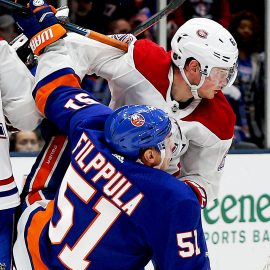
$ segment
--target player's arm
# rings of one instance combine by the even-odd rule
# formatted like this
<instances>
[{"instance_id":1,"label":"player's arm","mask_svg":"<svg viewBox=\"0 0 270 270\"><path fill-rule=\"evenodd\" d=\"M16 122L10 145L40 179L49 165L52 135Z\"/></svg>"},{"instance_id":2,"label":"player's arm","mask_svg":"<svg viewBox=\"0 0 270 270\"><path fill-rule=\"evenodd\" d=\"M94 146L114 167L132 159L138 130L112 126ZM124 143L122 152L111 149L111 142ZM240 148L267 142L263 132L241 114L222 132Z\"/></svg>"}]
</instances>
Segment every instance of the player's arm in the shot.
<instances>
[{"instance_id":1,"label":"player's arm","mask_svg":"<svg viewBox=\"0 0 270 270\"><path fill-rule=\"evenodd\" d=\"M181 183L182 187L180 187L181 191L171 197L166 203L164 201L164 206L167 205L167 214L165 218L167 224L163 223L161 240L163 244L162 247L162 253L154 259L157 266L162 270L191 269L210 270L209 259L207 256L207 248L201 221L201 208L192 190L187 186ZM156 248L160 250L160 247Z\"/></svg>"},{"instance_id":2,"label":"player's arm","mask_svg":"<svg viewBox=\"0 0 270 270\"><path fill-rule=\"evenodd\" d=\"M39 63L36 74L36 84L34 88L33 95L37 106L40 112L46 116L50 120L63 132L67 134L74 132L73 128L88 119L92 119L92 122L88 120L88 129L98 122L96 119L101 120L103 116L111 112L110 109L94 100L88 93L80 88L80 80L72 68L72 63L63 38L66 34L66 30L59 24L51 8L45 2L40 2L39 6L30 0L30 7L33 13L30 17L16 17L26 36L30 39L30 46L34 53L39 56Z\"/></svg>"},{"instance_id":3,"label":"player's arm","mask_svg":"<svg viewBox=\"0 0 270 270\"><path fill-rule=\"evenodd\" d=\"M107 80L111 80L117 68L118 63L118 59L125 54L125 52L111 46L88 38L74 33L68 33L65 39L68 50L72 59L74 69L76 73L82 79L86 74L90 75L95 74L102 77Z\"/></svg>"},{"instance_id":4,"label":"player's arm","mask_svg":"<svg viewBox=\"0 0 270 270\"><path fill-rule=\"evenodd\" d=\"M93 119L94 122L88 121L88 128L94 128L95 120L100 119L105 115L110 114L111 110L107 107L99 103L88 93L80 87L80 82L73 69L70 68L68 64L70 60L63 40L59 40L46 48L46 52L40 57L39 66L36 76L37 83L33 93L38 109L64 133L68 134L72 132L72 128L79 125L87 119Z\"/></svg>"},{"instance_id":5,"label":"player's arm","mask_svg":"<svg viewBox=\"0 0 270 270\"><path fill-rule=\"evenodd\" d=\"M231 139L227 140L220 140L216 143L210 146L204 147L189 147L188 151L181 157L181 179L185 181L186 180L190 180L195 182L199 184L206 192L207 196L207 200L210 201L216 198L219 190L220 182L222 176L225 163L225 159L231 144Z\"/></svg>"},{"instance_id":6,"label":"player's arm","mask_svg":"<svg viewBox=\"0 0 270 270\"><path fill-rule=\"evenodd\" d=\"M40 119L40 115L37 110L32 98L31 93L32 88L34 81L33 77L26 67L21 61L12 47L8 45L8 43L4 41L0 41L0 85L3 109L5 115L8 119L13 127L22 130L32 130L37 127Z\"/></svg>"}]
</instances>

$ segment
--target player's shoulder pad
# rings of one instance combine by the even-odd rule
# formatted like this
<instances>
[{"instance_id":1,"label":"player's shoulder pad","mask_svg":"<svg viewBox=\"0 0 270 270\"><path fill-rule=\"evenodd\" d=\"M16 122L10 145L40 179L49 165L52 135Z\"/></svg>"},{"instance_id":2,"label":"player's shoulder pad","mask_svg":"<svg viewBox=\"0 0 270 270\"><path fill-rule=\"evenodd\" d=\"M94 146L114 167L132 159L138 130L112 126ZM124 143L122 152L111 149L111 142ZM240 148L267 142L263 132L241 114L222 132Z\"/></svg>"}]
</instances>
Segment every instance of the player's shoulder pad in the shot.
<instances>
[{"instance_id":1,"label":"player's shoulder pad","mask_svg":"<svg viewBox=\"0 0 270 270\"><path fill-rule=\"evenodd\" d=\"M138 65L145 60L148 59L153 61L154 60L159 60L163 61L167 60L168 56L167 58L168 51L167 53L162 47L155 43L150 40L146 39L139 39L141 40L137 40L134 44L134 58L136 61Z\"/></svg>"},{"instance_id":2,"label":"player's shoulder pad","mask_svg":"<svg viewBox=\"0 0 270 270\"><path fill-rule=\"evenodd\" d=\"M223 93L220 90L213 99L203 99L194 111L189 115L180 120L187 121L195 121L199 122L206 127L218 137L222 140L227 140L232 138L234 133L234 129L236 117L229 103Z\"/></svg>"},{"instance_id":3,"label":"player's shoulder pad","mask_svg":"<svg viewBox=\"0 0 270 270\"><path fill-rule=\"evenodd\" d=\"M151 82L158 91L165 97L169 86L168 75L171 65L171 52L167 52L161 47L157 44L149 40L144 39L138 40L134 43L133 58L134 64L136 68L147 80Z\"/></svg>"}]
</instances>

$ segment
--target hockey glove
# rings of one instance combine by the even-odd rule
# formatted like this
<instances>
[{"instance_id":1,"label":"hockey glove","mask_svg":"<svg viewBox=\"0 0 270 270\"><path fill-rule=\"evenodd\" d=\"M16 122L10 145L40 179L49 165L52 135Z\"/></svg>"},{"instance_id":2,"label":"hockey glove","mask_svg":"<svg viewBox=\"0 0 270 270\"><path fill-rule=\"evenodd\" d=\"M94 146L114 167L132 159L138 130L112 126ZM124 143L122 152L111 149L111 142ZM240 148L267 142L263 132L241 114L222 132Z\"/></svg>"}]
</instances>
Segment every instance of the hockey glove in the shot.
<instances>
[{"instance_id":1,"label":"hockey glove","mask_svg":"<svg viewBox=\"0 0 270 270\"><path fill-rule=\"evenodd\" d=\"M25 34L30 40L30 46L32 50L36 55L40 55L40 53L45 47L61 38L66 35L66 30L59 24L55 16L56 10L52 7L42 0L30 0L29 5L30 9L32 13L29 17L21 16L15 16L18 23L22 30Z\"/></svg>"},{"instance_id":2,"label":"hockey glove","mask_svg":"<svg viewBox=\"0 0 270 270\"><path fill-rule=\"evenodd\" d=\"M30 39L36 34L42 30L41 26L39 24L37 19L34 14L28 15L21 14L17 13L14 13L13 16L17 24L21 30L28 39Z\"/></svg>"},{"instance_id":3,"label":"hockey glove","mask_svg":"<svg viewBox=\"0 0 270 270\"><path fill-rule=\"evenodd\" d=\"M189 186L190 186L194 193L195 193L200 205L202 209L206 207L207 201L207 195L203 187L200 186L200 185L193 181L189 180L184 180L185 183Z\"/></svg>"}]
</instances>

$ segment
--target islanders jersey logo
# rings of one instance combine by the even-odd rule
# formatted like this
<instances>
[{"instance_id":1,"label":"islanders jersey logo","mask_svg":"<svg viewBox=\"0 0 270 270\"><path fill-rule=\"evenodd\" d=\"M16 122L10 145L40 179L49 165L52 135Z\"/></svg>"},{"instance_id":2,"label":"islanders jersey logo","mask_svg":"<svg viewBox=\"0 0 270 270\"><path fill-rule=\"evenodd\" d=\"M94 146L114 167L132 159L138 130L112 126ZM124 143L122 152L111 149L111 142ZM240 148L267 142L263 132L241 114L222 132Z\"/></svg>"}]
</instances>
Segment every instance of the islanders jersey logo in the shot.
<instances>
[{"instance_id":1,"label":"islanders jersey logo","mask_svg":"<svg viewBox=\"0 0 270 270\"><path fill-rule=\"evenodd\" d=\"M142 126L145 122L145 118L140 114L135 114L131 115L131 116L130 120L132 124L133 125L137 127L138 127Z\"/></svg>"}]
</instances>

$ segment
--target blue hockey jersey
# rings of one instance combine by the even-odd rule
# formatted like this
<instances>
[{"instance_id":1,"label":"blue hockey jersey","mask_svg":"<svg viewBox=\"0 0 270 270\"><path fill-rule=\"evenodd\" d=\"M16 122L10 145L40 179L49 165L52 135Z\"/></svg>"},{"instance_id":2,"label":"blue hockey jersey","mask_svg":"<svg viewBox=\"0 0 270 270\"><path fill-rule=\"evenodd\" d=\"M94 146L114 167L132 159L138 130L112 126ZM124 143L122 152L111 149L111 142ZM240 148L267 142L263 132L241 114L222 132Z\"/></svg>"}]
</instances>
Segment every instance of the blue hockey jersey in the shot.
<instances>
[{"instance_id":1,"label":"blue hockey jersey","mask_svg":"<svg viewBox=\"0 0 270 270\"><path fill-rule=\"evenodd\" d=\"M58 127L60 131L68 135L71 148L70 154L71 162L67 170L54 200L38 201L29 206L23 213L18 226L18 239L15 246L18 256L15 260L19 269L44 269L137 270L142 269L151 258L159 270L187 269L192 270L206 270L210 269L205 240L201 222L201 208L195 195L189 186L166 173L129 160L111 151L105 141L103 128L111 109L95 101L88 93L81 89L77 77L71 68L66 67L55 71L38 82L34 94L37 105L42 113ZM61 54L54 49L53 54Z\"/></svg>"}]
</instances>

